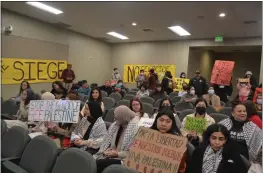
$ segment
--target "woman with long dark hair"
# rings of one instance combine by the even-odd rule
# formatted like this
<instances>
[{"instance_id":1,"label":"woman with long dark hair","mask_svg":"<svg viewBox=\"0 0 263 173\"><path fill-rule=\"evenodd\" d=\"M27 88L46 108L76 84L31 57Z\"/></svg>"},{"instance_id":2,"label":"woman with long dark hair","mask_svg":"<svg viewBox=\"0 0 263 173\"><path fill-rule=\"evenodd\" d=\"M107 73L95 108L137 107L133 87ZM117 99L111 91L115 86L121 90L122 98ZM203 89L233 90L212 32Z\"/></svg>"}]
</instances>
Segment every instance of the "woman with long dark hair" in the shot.
<instances>
[{"instance_id":1,"label":"woman with long dark hair","mask_svg":"<svg viewBox=\"0 0 263 173\"><path fill-rule=\"evenodd\" d=\"M56 81L52 83L52 88L51 93L56 96L57 94L61 94L61 98L65 98L67 94L67 90L68 89L64 88L63 83L59 81Z\"/></svg>"},{"instance_id":2,"label":"woman with long dark hair","mask_svg":"<svg viewBox=\"0 0 263 173\"><path fill-rule=\"evenodd\" d=\"M130 103L130 108L134 113L135 111L136 116L135 117L138 121L142 118L149 118L149 115L143 111L143 105L141 101L137 98L135 98L131 100Z\"/></svg>"},{"instance_id":3,"label":"woman with long dark hair","mask_svg":"<svg viewBox=\"0 0 263 173\"><path fill-rule=\"evenodd\" d=\"M98 102L101 106L102 111L104 112L104 103L102 101L102 95L100 90L99 87L94 87L93 89L92 87L91 94L89 100L89 101L93 101Z\"/></svg>"},{"instance_id":4,"label":"woman with long dark hair","mask_svg":"<svg viewBox=\"0 0 263 173\"><path fill-rule=\"evenodd\" d=\"M17 97L13 97L10 99L14 99L16 102L17 103L19 104L21 102L21 98L23 91L27 89L31 89L30 85L28 81L22 81L20 85L19 93L15 96Z\"/></svg>"}]
</instances>

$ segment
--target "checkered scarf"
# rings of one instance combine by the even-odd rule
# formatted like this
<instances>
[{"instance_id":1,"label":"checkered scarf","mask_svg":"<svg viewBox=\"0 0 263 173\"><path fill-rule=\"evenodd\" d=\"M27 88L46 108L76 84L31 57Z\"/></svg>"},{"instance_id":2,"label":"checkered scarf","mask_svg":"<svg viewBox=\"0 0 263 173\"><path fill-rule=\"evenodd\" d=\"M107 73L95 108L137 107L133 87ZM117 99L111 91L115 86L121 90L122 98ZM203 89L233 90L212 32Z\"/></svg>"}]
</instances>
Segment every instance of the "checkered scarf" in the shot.
<instances>
[{"instance_id":1,"label":"checkered scarf","mask_svg":"<svg viewBox=\"0 0 263 173\"><path fill-rule=\"evenodd\" d=\"M208 146L205 151L203 159L202 173L216 173L220 163L222 159L222 153L223 149L222 147L219 151L215 152L211 147L212 146Z\"/></svg>"}]
</instances>

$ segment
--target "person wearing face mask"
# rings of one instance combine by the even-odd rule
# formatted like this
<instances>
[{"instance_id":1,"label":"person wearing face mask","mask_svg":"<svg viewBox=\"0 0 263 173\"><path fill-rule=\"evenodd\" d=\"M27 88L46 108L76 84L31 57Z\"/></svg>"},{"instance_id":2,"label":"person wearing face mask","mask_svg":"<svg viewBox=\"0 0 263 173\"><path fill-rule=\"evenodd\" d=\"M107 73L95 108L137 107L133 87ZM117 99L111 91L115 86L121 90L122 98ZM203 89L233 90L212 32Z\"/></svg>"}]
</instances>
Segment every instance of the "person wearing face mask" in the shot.
<instances>
[{"instance_id":1,"label":"person wearing face mask","mask_svg":"<svg viewBox=\"0 0 263 173\"><path fill-rule=\"evenodd\" d=\"M120 93L122 96L123 98L125 94L126 93L128 92L128 88L127 88L123 85L123 81L121 80L119 80L115 86L114 89L115 91Z\"/></svg>"},{"instance_id":2,"label":"person wearing face mask","mask_svg":"<svg viewBox=\"0 0 263 173\"><path fill-rule=\"evenodd\" d=\"M116 120L109 128L108 133L98 153L97 153L93 156L97 161L96 160L97 166L97 172L100 173L107 167L113 164L121 164L122 160L126 158L128 153L129 147L133 139L137 132L139 127L136 120L133 118L136 116L134 112L127 107L127 106L122 105L118 107L117 107L114 112L115 120Z\"/></svg>"},{"instance_id":3,"label":"person wearing face mask","mask_svg":"<svg viewBox=\"0 0 263 173\"><path fill-rule=\"evenodd\" d=\"M180 74L180 78L186 78L186 74L187 73L183 72Z\"/></svg>"},{"instance_id":4,"label":"person wearing face mask","mask_svg":"<svg viewBox=\"0 0 263 173\"><path fill-rule=\"evenodd\" d=\"M112 76L112 80L116 80L117 81L122 79L121 76L120 71L119 73L118 68L114 68L113 71Z\"/></svg>"},{"instance_id":5,"label":"person wearing face mask","mask_svg":"<svg viewBox=\"0 0 263 173\"><path fill-rule=\"evenodd\" d=\"M203 95L203 97L209 105L217 109L219 109L221 107L220 100L219 96L216 95L213 87L209 87L208 94Z\"/></svg>"},{"instance_id":6,"label":"person wearing face mask","mask_svg":"<svg viewBox=\"0 0 263 173\"><path fill-rule=\"evenodd\" d=\"M138 75L136 79L137 87L137 88L141 88L139 87L148 81L147 80L145 73L144 75L144 70L142 70L144 69L140 70L140 74Z\"/></svg>"},{"instance_id":7,"label":"person wearing face mask","mask_svg":"<svg viewBox=\"0 0 263 173\"><path fill-rule=\"evenodd\" d=\"M162 87L164 90L168 95L173 92L173 91L175 84L172 79L173 77L170 71L166 71L163 79L161 83Z\"/></svg>"},{"instance_id":8,"label":"person wearing face mask","mask_svg":"<svg viewBox=\"0 0 263 173\"><path fill-rule=\"evenodd\" d=\"M167 94L163 89L161 85L162 84L157 84L156 86L156 90L155 88L154 92L151 93L150 96L151 97L155 100L163 99L163 98L167 97Z\"/></svg>"},{"instance_id":9,"label":"person wearing face mask","mask_svg":"<svg viewBox=\"0 0 263 173\"><path fill-rule=\"evenodd\" d=\"M184 82L183 84L182 82L182 89L184 90L180 91L179 90L178 96L183 97L186 93L187 95L188 84Z\"/></svg>"},{"instance_id":10,"label":"person wearing face mask","mask_svg":"<svg viewBox=\"0 0 263 173\"><path fill-rule=\"evenodd\" d=\"M236 141L239 145L236 146L243 156L244 156L248 159L253 162L262 162L262 134L261 130L257 125L252 122L248 120L247 113L245 105L240 102L232 102L232 116L229 118L223 120L218 123L224 125L230 132L230 138Z\"/></svg>"},{"instance_id":11,"label":"person wearing face mask","mask_svg":"<svg viewBox=\"0 0 263 173\"><path fill-rule=\"evenodd\" d=\"M195 91L194 87L189 87L188 85L187 92L183 97L182 97L180 101L183 102L190 103L194 103L196 101L197 97L196 93L195 95Z\"/></svg>"},{"instance_id":12,"label":"person wearing face mask","mask_svg":"<svg viewBox=\"0 0 263 173\"><path fill-rule=\"evenodd\" d=\"M73 145L74 146L82 149L89 152L91 154L95 154L99 149L104 139L107 134L107 131L105 123L102 118L103 113L101 109L101 107L99 103L95 101L90 101L84 105L84 109L82 109L81 114L82 119L80 121L77 126L72 133L71 136L70 140Z\"/></svg>"},{"instance_id":13,"label":"person wearing face mask","mask_svg":"<svg viewBox=\"0 0 263 173\"><path fill-rule=\"evenodd\" d=\"M258 94L257 96L256 103L256 107L257 111L262 111L262 94Z\"/></svg>"},{"instance_id":14,"label":"person wearing face mask","mask_svg":"<svg viewBox=\"0 0 263 173\"><path fill-rule=\"evenodd\" d=\"M248 169L245 166L240 155L240 153L236 148L236 142L230 139L230 135L228 130L222 125L218 124L214 124L209 126L203 134L203 140L200 145L200 146L195 149L193 153L192 157L187 169L186 173L247 173Z\"/></svg>"},{"instance_id":15,"label":"person wearing face mask","mask_svg":"<svg viewBox=\"0 0 263 173\"><path fill-rule=\"evenodd\" d=\"M197 99L194 105L195 107L195 113L193 114L188 115L183 119L181 131L183 135L187 137L190 143L191 142L194 146L198 146L200 142L201 140L202 142L202 133L200 132L194 131L196 130L190 131L185 128L186 126L187 121L188 117L200 119L201 118L205 119L206 124L205 125L205 129L209 126L213 124L215 124L215 120L210 116L206 113L207 103L203 98L198 98L200 99Z\"/></svg>"}]
</instances>

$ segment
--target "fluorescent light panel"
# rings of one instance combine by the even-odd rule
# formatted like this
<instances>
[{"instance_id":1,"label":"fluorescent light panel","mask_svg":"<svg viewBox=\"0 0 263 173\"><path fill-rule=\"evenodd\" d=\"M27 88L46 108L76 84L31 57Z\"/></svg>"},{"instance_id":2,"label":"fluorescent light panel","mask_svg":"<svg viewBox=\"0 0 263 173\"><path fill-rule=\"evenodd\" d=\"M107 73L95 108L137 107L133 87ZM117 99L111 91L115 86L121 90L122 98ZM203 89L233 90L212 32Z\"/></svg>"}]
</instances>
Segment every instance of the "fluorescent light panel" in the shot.
<instances>
[{"instance_id":1,"label":"fluorescent light panel","mask_svg":"<svg viewBox=\"0 0 263 173\"><path fill-rule=\"evenodd\" d=\"M57 9L50 6L44 4L40 2L34 2L30 1L25 3L27 4L40 9L54 14L57 15L63 13L63 12Z\"/></svg>"},{"instance_id":2,"label":"fluorescent light panel","mask_svg":"<svg viewBox=\"0 0 263 173\"><path fill-rule=\"evenodd\" d=\"M187 36L192 35L190 33L180 26L172 26L167 28L174 32L180 36Z\"/></svg>"},{"instance_id":3,"label":"fluorescent light panel","mask_svg":"<svg viewBox=\"0 0 263 173\"><path fill-rule=\"evenodd\" d=\"M115 32L108 32L107 34L120 39L122 40L126 40L129 39L129 38L125 36Z\"/></svg>"}]
</instances>

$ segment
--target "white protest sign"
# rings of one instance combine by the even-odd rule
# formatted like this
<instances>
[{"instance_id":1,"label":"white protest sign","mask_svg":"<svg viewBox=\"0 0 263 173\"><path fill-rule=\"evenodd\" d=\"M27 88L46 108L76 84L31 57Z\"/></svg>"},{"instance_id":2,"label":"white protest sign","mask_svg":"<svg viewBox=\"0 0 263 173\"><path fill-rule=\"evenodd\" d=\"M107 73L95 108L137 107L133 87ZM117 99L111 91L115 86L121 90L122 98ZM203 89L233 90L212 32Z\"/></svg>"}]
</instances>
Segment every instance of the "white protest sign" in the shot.
<instances>
[{"instance_id":1,"label":"white protest sign","mask_svg":"<svg viewBox=\"0 0 263 173\"><path fill-rule=\"evenodd\" d=\"M141 118L138 124L138 126L142 127L140 126L145 127L149 127L147 128L151 127L154 122L154 119L150 118Z\"/></svg>"},{"instance_id":2,"label":"white protest sign","mask_svg":"<svg viewBox=\"0 0 263 173\"><path fill-rule=\"evenodd\" d=\"M32 100L31 102L30 100L28 119L30 121L50 121L54 122L73 123L77 123L79 118L80 105L80 101L64 100Z\"/></svg>"}]
</instances>

